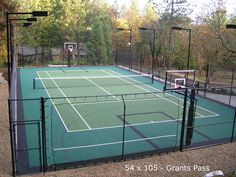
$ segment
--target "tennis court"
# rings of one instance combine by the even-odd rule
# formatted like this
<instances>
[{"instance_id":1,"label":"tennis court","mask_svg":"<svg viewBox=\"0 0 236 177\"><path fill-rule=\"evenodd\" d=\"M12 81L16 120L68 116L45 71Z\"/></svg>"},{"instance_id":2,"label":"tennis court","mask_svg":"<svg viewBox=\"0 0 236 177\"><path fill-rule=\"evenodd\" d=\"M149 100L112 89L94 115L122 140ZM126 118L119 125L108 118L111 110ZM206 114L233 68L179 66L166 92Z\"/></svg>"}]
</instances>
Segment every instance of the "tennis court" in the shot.
<instances>
[{"instance_id":1,"label":"tennis court","mask_svg":"<svg viewBox=\"0 0 236 177\"><path fill-rule=\"evenodd\" d=\"M99 161L111 159L117 160L132 156L132 155L175 150L179 149L181 134L181 128L184 106L184 98L183 94L169 91L163 92L163 83L157 80L152 83L152 77L147 74L141 74L118 67L108 66L104 67L46 68L37 68L19 69L19 81L20 89L18 94L22 99L17 102L18 107L17 112L20 120L25 122L22 124L16 123L14 126L17 136L21 138L16 143L16 150L19 158L24 156L24 163L18 161L18 171L25 173L28 171L41 170L46 164L45 168L52 169L62 166L77 164L83 164L84 162ZM234 118L234 109L219 103L198 96L195 112L195 121L191 144L192 147L227 140L232 136L232 122ZM185 134L184 141L187 137L187 128L184 129ZM187 107L188 114L190 102L188 98ZM42 117L46 119L42 123ZM234 138L236 134L233 130Z\"/></svg>"}]
</instances>

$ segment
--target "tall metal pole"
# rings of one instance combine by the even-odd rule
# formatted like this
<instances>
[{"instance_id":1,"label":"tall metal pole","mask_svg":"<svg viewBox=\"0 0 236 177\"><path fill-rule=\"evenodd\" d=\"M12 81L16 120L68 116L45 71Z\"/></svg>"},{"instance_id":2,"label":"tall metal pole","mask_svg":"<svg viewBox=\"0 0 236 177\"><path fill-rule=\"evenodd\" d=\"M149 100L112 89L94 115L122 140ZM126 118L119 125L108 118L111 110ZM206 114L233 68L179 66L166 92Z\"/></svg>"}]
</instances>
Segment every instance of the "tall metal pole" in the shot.
<instances>
[{"instance_id":1,"label":"tall metal pole","mask_svg":"<svg viewBox=\"0 0 236 177\"><path fill-rule=\"evenodd\" d=\"M11 67L10 62L10 48L9 44L10 46L9 41L9 14L10 13L6 12L6 18L7 32L7 55L8 69L8 87L10 92L10 86L11 82L10 73L11 72L10 67Z\"/></svg>"},{"instance_id":2,"label":"tall metal pole","mask_svg":"<svg viewBox=\"0 0 236 177\"><path fill-rule=\"evenodd\" d=\"M229 107L231 104L232 90L233 88L234 79L235 67L234 69L233 67L232 72L231 85L230 90L229 103Z\"/></svg>"},{"instance_id":3,"label":"tall metal pole","mask_svg":"<svg viewBox=\"0 0 236 177\"><path fill-rule=\"evenodd\" d=\"M189 38L188 51L188 57L187 66L187 70L189 70L190 61L191 49L191 29L188 29L189 33Z\"/></svg>"},{"instance_id":4,"label":"tall metal pole","mask_svg":"<svg viewBox=\"0 0 236 177\"><path fill-rule=\"evenodd\" d=\"M14 28L12 22L11 24L11 20L9 24L10 30L10 34L9 38L10 42L9 40L10 44L10 60L11 66L10 64L11 68L11 72L12 71L13 65L14 49L14 42L13 44L14 36Z\"/></svg>"},{"instance_id":5,"label":"tall metal pole","mask_svg":"<svg viewBox=\"0 0 236 177\"><path fill-rule=\"evenodd\" d=\"M185 89L184 101L183 110L182 123L181 132L180 147L180 151L183 151L184 143L185 126L186 116L186 112L187 108L186 110L187 102L187 97L188 89Z\"/></svg>"},{"instance_id":6,"label":"tall metal pole","mask_svg":"<svg viewBox=\"0 0 236 177\"><path fill-rule=\"evenodd\" d=\"M130 32L129 39L129 63L127 63L127 60L126 63L127 64L129 65L129 69L133 68L132 67L132 53L131 55L132 49L132 43L131 45L132 41L132 33L131 35L132 31L131 29L117 28L118 31L122 31L127 30Z\"/></svg>"},{"instance_id":7,"label":"tall metal pole","mask_svg":"<svg viewBox=\"0 0 236 177\"><path fill-rule=\"evenodd\" d=\"M206 94L209 82L209 74L210 66L208 62L206 70L206 77L205 84L204 95L206 98Z\"/></svg>"},{"instance_id":8,"label":"tall metal pole","mask_svg":"<svg viewBox=\"0 0 236 177\"><path fill-rule=\"evenodd\" d=\"M133 30L129 29L130 33L129 40L129 69L132 69L132 54L131 56L132 47L131 43L132 39L131 31Z\"/></svg>"},{"instance_id":9,"label":"tall metal pole","mask_svg":"<svg viewBox=\"0 0 236 177\"><path fill-rule=\"evenodd\" d=\"M234 134L235 130L236 116L236 109L235 107L235 111L233 125L232 129L231 142L235 141L234 140Z\"/></svg>"},{"instance_id":10,"label":"tall metal pole","mask_svg":"<svg viewBox=\"0 0 236 177\"><path fill-rule=\"evenodd\" d=\"M139 30L152 30L153 32L153 45L152 49L153 47L152 54L152 61L151 68L152 72L151 70L152 76L152 82L153 84L154 73L153 69L154 71L154 64L155 50L155 44L156 32L155 28L148 28L140 27Z\"/></svg>"},{"instance_id":11,"label":"tall metal pole","mask_svg":"<svg viewBox=\"0 0 236 177\"><path fill-rule=\"evenodd\" d=\"M45 101L46 101L42 96L41 99L41 113L42 131L41 130L42 134L42 151L43 167L43 172L44 174L47 170L47 156L46 149L47 151L46 140L46 131L45 116Z\"/></svg>"},{"instance_id":12,"label":"tall metal pole","mask_svg":"<svg viewBox=\"0 0 236 177\"><path fill-rule=\"evenodd\" d=\"M155 50L155 37L156 39L155 35L156 37L156 32L155 31L157 30L153 29L154 34L153 35L153 45L152 58L152 76L154 73L154 64Z\"/></svg>"},{"instance_id":13,"label":"tall metal pole","mask_svg":"<svg viewBox=\"0 0 236 177\"><path fill-rule=\"evenodd\" d=\"M169 53L168 57L169 61L169 68L172 68L172 62L171 59L172 61L170 54L171 56L171 49L172 51L171 47L172 48L171 44L172 40L172 31L170 28L169 35L169 39L168 43L169 47L168 45L169 49ZM172 22L174 11L174 0L171 0L171 14L170 19L169 23L170 21L170 26L172 26Z\"/></svg>"},{"instance_id":14,"label":"tall metal pole","mask_svg":"<svg viewBox=\"0 0 236 177\"><path fill-rule=\"evenodd\" d=\"M115 60L116 66L118 66L118 47L116 47L116 49Z\"/></svg>"},{"instance_id":15,"label":"tall metal pole","mask_svg":"<svg viewBox=\"0 0 236 177\"><path fill-rule=\"evenodd\" d=\"M15 150L14 144L15 138L14 140L13 130L14 132L13 126L11 114L11 101L9 97L8 102L8 110L9 116L8 114L9 118L9 126L10 138L11 148L11 152L12 168L12 175L15 176L16 176L16 169L15 164L16 166L15 162L16 163L14 150Z\"/></svg>"},{"instance_id":16,"label":"tall metal pole","mask_svg":"<svg viewBox=\"0 0 236 177\"><path fill-rule=\"evenodd\" d=\"M124 159L125 147L125 135L126 121L126 105L123 95L121 95L124 108L123 119L123 130L122 145L122 154L121 159Z\"/></svg>"}]
</instances>

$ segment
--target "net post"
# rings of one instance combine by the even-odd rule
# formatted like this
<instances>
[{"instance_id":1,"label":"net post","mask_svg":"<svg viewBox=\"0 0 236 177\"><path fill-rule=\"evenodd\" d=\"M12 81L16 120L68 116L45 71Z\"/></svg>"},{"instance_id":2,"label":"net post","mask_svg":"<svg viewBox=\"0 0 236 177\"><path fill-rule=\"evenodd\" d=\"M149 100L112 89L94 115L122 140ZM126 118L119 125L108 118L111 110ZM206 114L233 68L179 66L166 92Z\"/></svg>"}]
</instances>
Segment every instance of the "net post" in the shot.
<instances>
[{"instance_id":1,"label":"net post","mask_svg":"<svg viewBox=\"0 0 236 177\"><path fill-rule=\"evenodd\" d=\"M33 89L35 89L36 88L35 79L34 77L33 79Z\"/></svg>"},{"instance_id":2,"label":"net post","mask_svg":"<svg viewBox=\"0 0 236 177\"><path fill-rule=\"evenodd\" d=\"M184 99L183 110L182 123L181 132L180 147L180 151L183 151L184 141L184 134L185 128L186 114L187 99L187 97L188 89L185 89Z\"/></svg>"},{"instance_id":3,"label":"net post","mask_svg":"<svg viewBox=\"0 0 236 177\"><path fill-rule=\"evenodd\" d=\"M236 121L236 108L235 106L235 111L233 124L232 131L231 140L231 144L233 142L234 138L235 125Z\"/></svg>"},{"instance_id":4,"label":"net post","mask_svg":"<svg viewBox=\"0 0 236 177\"><path fill-rule=\"evenodd\" d=\"M41 113L42 129L42 154L43 166L42 170L43 168L43 173L46 173L47 169L46 151L46 132L45 117L45 101L46 101L42 96L41 98Z\"/></svg>"},{"instance_id":5,"label":"net post","mask_svg":"<svg viewBox=\"0 0 236 177\"><path fill-rule=\"evenodd\" d=\"M123 95L121 95L124 108L123 111L124 109L123 116L123 130L122 145L122 151L121 160L125 159L124 158L124 152L125 138L125 131L126 117L126 105Z\"/></svg>"},{"instance_id":6,"label":"net post","mask_svg":"<svg viewBox=\"0 0 236 177\"><path fill-rule=\"evenodd\" d=\"M152 79L151 77L152 81L152 85L154 82L154 74L152 74Z\"/></svg>"},{"instance_id":7,"label":"net post","mask_svg":"<svg viewBox=\"0 0 236 177\"><path fill-rule=\"evenodd\" d=\"M15 151L14 142L13 131L12 124L13 126L11 115L11 101L9 97L8 102L8 106L9 122L9 130L10 136L11 152L12 168L12 176L15 177L17 172L16 171L16 165L15 156L14 149Z\"/></svg>"}]
</instances>

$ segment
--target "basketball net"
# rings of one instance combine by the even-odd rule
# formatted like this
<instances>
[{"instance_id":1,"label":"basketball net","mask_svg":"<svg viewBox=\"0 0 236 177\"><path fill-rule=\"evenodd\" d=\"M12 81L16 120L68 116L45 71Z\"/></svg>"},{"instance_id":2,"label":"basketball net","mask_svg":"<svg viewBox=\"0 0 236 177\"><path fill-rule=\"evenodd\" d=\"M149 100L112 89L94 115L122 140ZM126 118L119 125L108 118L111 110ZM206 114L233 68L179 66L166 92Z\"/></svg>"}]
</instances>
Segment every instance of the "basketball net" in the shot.
<instances>
[{"instance_id":1,"label":"basketball net","mask_svg":"<svg viewBox=\"0 0 236 177\"><path fill-rule=\"evenodd\" d=\"M72 53L73 49L74 48L70 48L68 49L69 53Z\"/></svg>"}]
</instances>

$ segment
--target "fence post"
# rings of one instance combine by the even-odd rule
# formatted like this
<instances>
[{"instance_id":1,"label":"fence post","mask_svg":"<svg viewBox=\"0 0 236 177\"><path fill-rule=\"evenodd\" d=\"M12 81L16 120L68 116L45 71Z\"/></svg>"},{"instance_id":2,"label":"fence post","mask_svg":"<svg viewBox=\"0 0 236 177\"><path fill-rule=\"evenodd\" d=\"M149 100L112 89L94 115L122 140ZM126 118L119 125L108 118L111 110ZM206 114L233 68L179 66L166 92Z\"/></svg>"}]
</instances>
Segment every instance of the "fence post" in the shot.
<instances>
[{"instance_id":1,"label":"fence post","mask_svg":"<svg viewBox=\"0 0 236 177\"><path fill-rule=\"evenodd\" d=\"M12 166L12 173L13 177L17 176L16 175L16 171L15 156L14 149L15 149L13 141L14 140L13 135L12 121L11 116L11 101L9 97L8 102L8 106L9 122L9 128L10 136L11 150Z\"/></svg>"},{"instance_id":2,"label":"fence post","mask_svg":"<svg viewBox=\"0 0 236 177\"><path fill-rule=\"evenodd\" d=\"M184 143L188 146L191 145L192 141L193 134L194 128L195 117L195 113L196 109L195 111L196 106L195 103L196 105L195 98L195 89L193 89L191 90L190 103L188 111L187 129L186 136L186 143Z\"/></svg>"},{"instance_id":3,"label":"fence post","mask_svg":"<svg viewBox=\"0 0 236 177\"><path fill-rule=\"evenodd\" d=\"M140 55L140 59L139 63L140 67L139 69L140 71L140 75L142 72L142 59L143 53L142 52L142 48L141 46Z\"/></svg>"},{"instance_id":4,"label":"fence post","mask_svg":"<svg viewBox=\"0 0 236 177\"><path fill-rule=\"evenodd\" d=\"M42 96L41 99L41 113L42 129L42 151L43 167L43 172L44 174L47 170L47 162L46 147L46 133L45 118L45 101L46 101Z\"/></svg>"},{"instance_id":5,"label":"fence post","mask_svg":"<svg viewBox=\"0 0 236 177\"><path fill-rule=\"evenodd\" d=\"M180 147L180 151L183 151L184 137L185 126L186 116L186 111L187 101L187 97L188 89L185 89L184 101L183 110L182 123L181 132Z\"/></svg>"},{"instance_id":6,"label":"fence post","mask_svg":"<svg viewBox=\"0 0 236 177\"><path fill-rule=\"evenodd\" d=\"M116 66L117 68L118 64L118 48L117 46L116 51L115 58Z\"/></svg>"},{"instance_id":7,"label":"fence post","mask_svg":"<svg viewBox=\"0 0 236 177\"><path fill-rule=\"evenodd\" d=\"M236 120L236 107L235 110L234 118L232 131L231 142L233 142L234 138L234 133Z\"/></svg>"},{"instance_id":8,"label":"fence post","mask_svg":"<svg viewBox=\"0 0 236 177\"><path fill-rule=\"evenodd\" d=\"M210 67L208 63L207 65L206 78L205 86L204 95L206 98L206 93L209 82L209 67Z\"/></svg>"},{"instance_id":9,"label":"fence post","mask_svg":"<svg viewBox=\"0 0 236 177\"><path fill-rule=\"evenodd\" d=\"M123 104L124 105L123 120L123 132L122 147L122 154L121 159L124 159L124 152L125 138L125 131L126 117L126 106L125 101L123 95L121 95Z\"/></svg>"},{"instance_id":10,"label":"fence post","mask_svg":"<svg viewBox=\"0 0 236 177\"><path fill-rule=\"evenodd\" d=\"M234 79L235 68L233 68L232 73L231 85L230 90L229 103L229 107L231 105L232 91L232 90Z\"/></svg>"}]
</instances>

